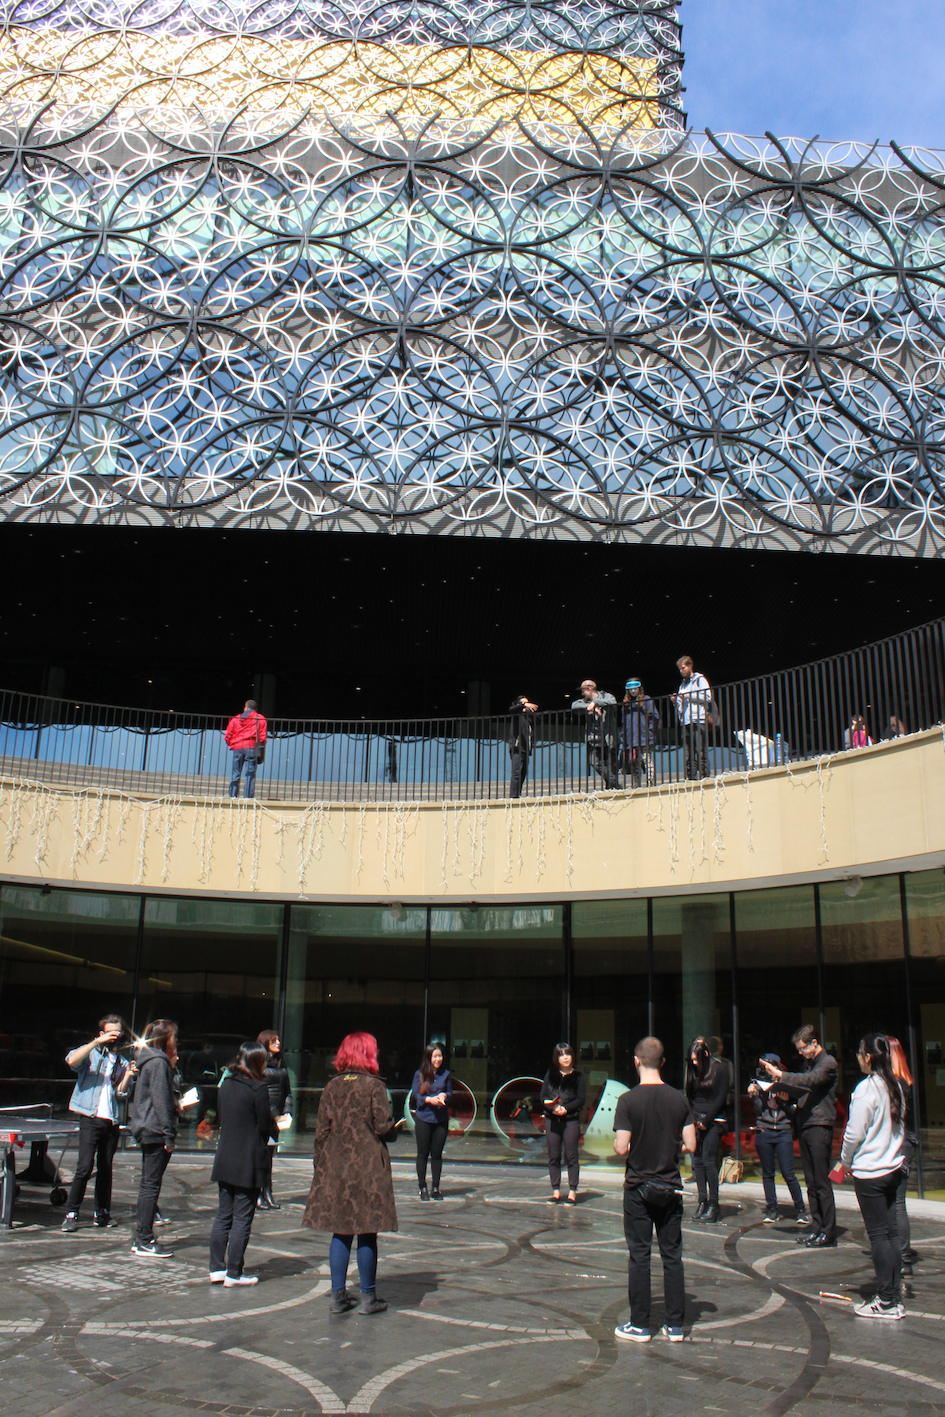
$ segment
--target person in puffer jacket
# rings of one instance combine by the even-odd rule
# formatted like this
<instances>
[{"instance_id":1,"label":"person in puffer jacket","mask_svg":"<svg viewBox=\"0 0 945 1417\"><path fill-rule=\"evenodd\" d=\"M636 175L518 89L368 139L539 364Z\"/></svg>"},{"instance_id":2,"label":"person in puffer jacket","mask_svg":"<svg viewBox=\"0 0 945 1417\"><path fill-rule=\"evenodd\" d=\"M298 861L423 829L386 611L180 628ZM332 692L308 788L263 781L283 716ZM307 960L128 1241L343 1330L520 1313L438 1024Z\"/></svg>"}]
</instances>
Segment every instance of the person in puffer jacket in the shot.
<instances>
[{"instance_id":1,"label":"person in puffer jacket","mask_svg":"<svg viewBox=\"0 0 945 1417\"><path fill-rule=\"evenodd\" d=\"M253 798L255 793L255 779L260 746L265 744L267 737L267 723L254 700L247 700L241 713L230 720L224 734L225 740L232 753L232 763L229 796L233 798L238 797L240 781L244 767L246 777L245 798Z\"/></svg>"},{"instance_id":2,"label":"person in puffer jacket","mask_svg":"<svg viewBox=\"0 0 945 1417\"><path fill-rule=\"evenodd\" d=\"M178 1025L170 1020L160 1018L147 1026L142 1046L138 1049L130 1129L141 1150L141 1175L136 1212L136 1236L132 1251L137 1257L170 1258L170 1252L162 1250L154 1239L153 1230L163 1176L175 1146L179 1117L175 1088L174 1071L177 1060Z\"/></svg>"},{"instance_id":3,"label":"person in puffer jacket","mask_svg":"<svg viewBox=\"0 0 945 1417\"><path fill-rule=\"evenodd\" d=\"M257 1202L257 1207L261 1209L280 1209L281 1205L275 1201L272 1191L272 1174L274 1154L280 1135L279 1121L285 1126L292 1116L291 1080L283 1059L280 1034L276 1030L266 1029L258 1035L257 1042L267 1049L267 1060L263 1080L267 1086L271 1121L270 1138L267 1150L267 1163L266 1174Z\"/></svg>"}]
</instances>

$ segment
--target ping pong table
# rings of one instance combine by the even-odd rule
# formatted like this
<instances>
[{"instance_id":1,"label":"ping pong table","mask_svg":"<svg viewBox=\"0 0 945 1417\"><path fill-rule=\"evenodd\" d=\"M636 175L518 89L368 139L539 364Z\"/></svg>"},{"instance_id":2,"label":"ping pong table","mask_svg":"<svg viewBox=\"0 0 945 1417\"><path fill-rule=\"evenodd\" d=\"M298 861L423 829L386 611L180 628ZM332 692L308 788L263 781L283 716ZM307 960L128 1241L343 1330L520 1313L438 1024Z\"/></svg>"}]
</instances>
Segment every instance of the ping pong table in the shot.
<instances>
[{"instance_id":1,"label":"ping pong table","mask_svg":"<svg viewBox=\"0 0 945 1417\"><path fill-rule=\"evenodd\" d=\"M0 1149L4 1153L2 1171L0 1175L0 1229L10 1229L17 1182L15 1159L17 1151L30 1144L30 1159L27 1168L20 1173L20 1180L40 1185L49 1180L46 1171L46 1159L50 1140L57 1137L64 1140L63 1153L71 1138L79 1133L79 1120L53 1118L51 1104L0 1110ZM59 1165L54 1170L50 1201L51 1205L60 1205L66 1200L66 1193L59 1183Z\"/></svg>"}]
</instances>

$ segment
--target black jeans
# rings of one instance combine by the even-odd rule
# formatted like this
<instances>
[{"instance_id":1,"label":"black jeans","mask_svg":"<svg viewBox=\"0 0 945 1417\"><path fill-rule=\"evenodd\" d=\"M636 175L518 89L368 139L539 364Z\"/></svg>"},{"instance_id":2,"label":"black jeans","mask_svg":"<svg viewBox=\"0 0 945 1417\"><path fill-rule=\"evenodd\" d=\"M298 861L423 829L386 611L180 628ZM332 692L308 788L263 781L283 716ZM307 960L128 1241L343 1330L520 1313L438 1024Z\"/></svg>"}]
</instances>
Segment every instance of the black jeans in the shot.
<instances>
[{"instance_id":1,"label":"black jeans","mask_svg":"<svg viewBox=\"0 0 945 1417\"><path fill-rule=\"evenodd\" d=\"M607 789L616 789L619 785L614 752L610 745L597 742L588 742L587 747L588 775L596 774L601 777Z\"/></svg>"},{"instance_id":2,"label":"black jeans","mask_svg":"<svg viewBox=\"0 0 945 1417\"><path fill-rule=\"evenodd\" d=\"M754 1138L761 1167L766 1205L772 1209L777 1207L777 1195L775 1177L776 1161L795 1207L799 1212L804 1209L803 1196L794 1171L793 1134L789 1131L759 1131Z\"/></svg>"},{"instance_id":3,"label":"black jeans","mask_svg":"<svg viewBox=\"0 0 945 1417\"><path fill-rule=\"evenodd\" d=\"M527 777L529 757L528 752L516 749L511 752L511 767L510 798L517 799L521 796L522 789Z\"/></svg>"},{"instance_id":4,"label":"black jeans","mask_svg":"<svg viewBox=\"0 0 945 1417\"><path fill-rule=\"evenodd\" d=\"M648 1328L650 1320L651 1288L650 1273L652 1232L655 1228L663 1265L665 1322L668 1327L681 1327L684 1321L685 1299L684 1273L682 1259L682 1230L683 1206L681 1197L677 1197L667 1206L648 1205L640 1197L635 1187L624 1186L624 1229L629 1251L628 1291L631 1311L631 1322L635 1327Z\"/></svg>"},{"instance_id":5,"label":"black jeans","mask_svg":"<svg viewBox=\"0 0 945 1417\"><path fill-rule=\"evenodd\" d=\"M552 1188L557 1190L560 1186L562 1148L567 1165L569 1189L576 1192L579 1181L580 1120L576 1117L563 1117L550 1115L547 1120L546 1128L549 1162L549 1174Z\"/></svg>"},{"instance_id":6,"label":"black jeans","mask_svg":"<svg viewBox=\"0 0 945 1417\"><path fill-rule=\"evenodd\" d=\"M258 1188L242 1188L220 1182L218 1209L211 1232L210 1241L210 1270L215 1273L225 1269L229 1278L237 1278L242 1274L244 1257L249 1239L259 1193Z\"/></svg>"},{"instance_id":7,"label":"black jeans","mask_svg":"<svg viewBox=\"0 0 945 1417\"><path fill-rule=\"evenodd\" d=\"M809 1208L815 1233L823 1232L833 1239L836 1223L836 1212L832 1184L829 1177L833 1136L833 1128L816 1124L803 1129L800 1138L800 1152L808 1195Z\"/></svg>"},{"instance_id":8,"label":"black jeans","mask_svg":"<svg viewBox=\"0 0 945 1417\"><path fill-rule=\"evenodd\" d=\"M700 722L682 725L685 766L685 777L691 781L709 776L707 760L706 741L706 725Z\"/></svg>"},{"instance_id":9,"label":"black jeans","mask_svg":"<svg viewBox=\"0 0 945 1417\"><path fill-rule=\"evenodd\" d=\"M699 1201L708 1203L714 1206L718 1204L719 1194L719 1179L717 1155L722 1131L720 1124L713 1120L704 1131L696 1127L696 1149L692 1159L692 1172L696 1181Z\"/></svg>"},{"instance_id":10,"label":"black jeans","mask_svg":"<svg viewBox=\"0 0 945 1417\"><path fill-rule=\"evenodd\" d=\"M136 1243L150 1243L153 1239L153 1226L155 1213L157 1209L163 1176L171 1156L162 1142L142 1142L140 1146L141 1156L141 1174L136 1211Z\"/></svg>"},{"instance_id":11,"label":"black jeans","mask_svg":"<svg viewBox=\"0 0 945 1417\"><path fill-rule=\"evenodd\" d=\"M416 1117L415 1123L417 1146L417 1154L416 1167L419 1185L423 1187L426 1183L427 1162L429 1157L431 1164L433 1189L438 1191L440 1182L443 1150L448 1134L448 1127L446 1123L431 1123Z\"/></svg>"},{"instance_id":12,"label":"black jeans","mask_svg":"<svg viewBox=\"0 0 945 1417\"><path fill-rule=\"evenodd\" d=\"M908 1136L904 1140L905 1165L900 1174L901 1178L897 1185L896 1202L896 1222L903 1262L911 1262L911 1229L906 1204L906 1194L909 1178L915 1159L915 1146Z\"/></svg>"},{"instance_id":13,"label":"black jeans","mask_svg":"<svg viewBox=\"0 0 945 1417\"><path fill-rule=\"evenodd\" d=\"M96 1170L95 1195L95 1210L97 1214L109 1212L111 1202L113 1161L119 1138L119 1125L109 1120L95 1117L80 1116L79 1123L78 1157L67 1203L67 1212L78 1211L83 1201L92 1171Z\"/></svg>"},{"instance_id":14,"label":"black jeans","mask_svg":"<svg viewBox=\"0 0 945 1417\"><path fill-rule=\"evenodd\" d=\"M859 1206L870 1241L880 1300L885 1303L897 1302L900 1294L902 1257L896 1219L896 1202L898 1186L902 1175L901 1169L887 1174L868 1178L854 1177L854 1186Z\"/></svg>"}]
</instances>

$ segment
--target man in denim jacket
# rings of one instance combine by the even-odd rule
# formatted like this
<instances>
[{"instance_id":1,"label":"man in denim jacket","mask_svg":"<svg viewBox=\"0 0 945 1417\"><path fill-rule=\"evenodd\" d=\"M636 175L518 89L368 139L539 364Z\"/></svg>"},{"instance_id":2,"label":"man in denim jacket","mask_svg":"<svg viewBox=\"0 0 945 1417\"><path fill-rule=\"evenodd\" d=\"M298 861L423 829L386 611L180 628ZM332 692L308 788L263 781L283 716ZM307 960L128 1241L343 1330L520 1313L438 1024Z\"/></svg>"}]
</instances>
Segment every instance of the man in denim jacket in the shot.
<instances>
[{"instance_id":1,"label":"man in denim jacket","mask_svg":"<svg viewBox=\"0 0 945 1417\"><path fill-rule=\"evenodd\" d=\"M78 1159L68 1199L67 1213L61 1229L68 1233L77 1230L79 1211L92 1171L96 1169L94 1224L103 1228L115 1224L110 1218L113 1161L119 1136L118 1113L118 1095L123 1092L131 1078L130 1066L117 1052L125 1029L122 1019L117 1014L109 1014L98 1022L99 1035L89 1043L73 1050L66 1057L67 1065L78 1075L69 1108L80 1120Z\"/></svg>"}]
</instances>

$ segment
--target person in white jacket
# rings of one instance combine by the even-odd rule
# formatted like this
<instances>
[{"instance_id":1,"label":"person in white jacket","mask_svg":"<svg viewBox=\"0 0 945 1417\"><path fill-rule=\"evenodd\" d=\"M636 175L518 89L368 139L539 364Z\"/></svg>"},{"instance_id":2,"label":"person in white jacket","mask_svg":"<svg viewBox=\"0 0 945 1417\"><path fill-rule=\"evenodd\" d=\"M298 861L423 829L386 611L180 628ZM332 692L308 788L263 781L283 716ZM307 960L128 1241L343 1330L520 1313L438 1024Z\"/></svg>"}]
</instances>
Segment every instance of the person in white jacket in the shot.
<instances>
[{"instance_id":1,"label":"person in white jacket","mask_svg":"<svg viewBox=\"0 0 945 1417\"><path fill-rule=\"evenodd\" d=\"M904 1128L906 1100L892 1065L889 1039L884 1034L866 1034L859 1046L858 1061L865 1078L854 1090L842 1145L840 1172L852 1172L858 1202L870 1241L878 1291L854 1311L861 1318L899 1320L906 1313L901 1302L901 1255L896 1216L896 1197L904 1162Z\"/></svg>"}]
</instances>

